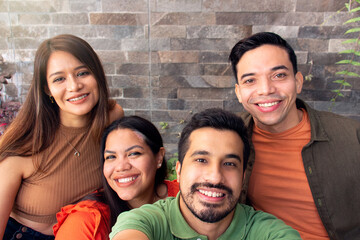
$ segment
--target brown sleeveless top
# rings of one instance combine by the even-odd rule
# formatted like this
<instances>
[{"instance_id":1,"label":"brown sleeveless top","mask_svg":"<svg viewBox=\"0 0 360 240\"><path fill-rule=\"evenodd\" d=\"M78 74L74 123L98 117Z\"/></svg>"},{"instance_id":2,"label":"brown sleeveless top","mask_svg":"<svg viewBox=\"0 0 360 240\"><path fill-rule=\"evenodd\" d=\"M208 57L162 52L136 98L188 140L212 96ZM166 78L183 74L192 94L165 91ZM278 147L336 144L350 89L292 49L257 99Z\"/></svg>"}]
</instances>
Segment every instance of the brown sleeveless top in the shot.
<instances>
[{"instance_id":1,"label":"brown sleeveless top","mask_svg":"<svg viewBox=\"0 0 360 240\"><path fill-rule=\"evenodd\" d=\"M54 140L50 147L40 153L40 157L46 159L43 166L44 172L40 171L23 180L16 198L13 209L14 213L29 220L42 223L56 223L56 213L60 211L61 207L73 203L77 201L86 195L101 187L101 178L102 172L100 168L100 159L99 146L88 133L88 128L73 128L60 125ZM80 152L80 156L74 156L75 151L74 148Z\"/></svg>"}]
</instances>

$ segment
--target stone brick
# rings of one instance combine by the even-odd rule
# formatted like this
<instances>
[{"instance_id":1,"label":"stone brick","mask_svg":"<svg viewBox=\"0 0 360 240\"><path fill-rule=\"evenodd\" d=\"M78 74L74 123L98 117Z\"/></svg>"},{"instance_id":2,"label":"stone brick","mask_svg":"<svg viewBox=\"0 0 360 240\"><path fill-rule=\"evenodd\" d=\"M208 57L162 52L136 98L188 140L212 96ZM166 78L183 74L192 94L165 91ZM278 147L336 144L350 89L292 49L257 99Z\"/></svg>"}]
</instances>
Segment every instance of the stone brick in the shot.
<instances>
[{"instance_id":1,"label":"stone brick","mask_svg":"<svg viewBox=\"0 0 360 240\"><path fill-rule=\"evenodd\" d=\"M148 21L148 15L143 13L133 13L135 14L129 13L90 13L90 24L97 25L120 25L133 26L146 25Z\"/></svg>"},{"instance_id":2,"label":"stone brick","mask_svg":"<svg viewBox=\"0 0 360 240\"><path fill-rule=\"evenodd\" d=\"M121 42L117 40L111 39L100 39L96 38L96 39L91 38L87 39L88 38L84 39L97 51L98 50L120 50L121 48Z\"/></svg>"},{"instance_id":3,"label":"stone brick","mask_svg":"<svg viewBox=\"0 0 360 240\"><path fill-rule=\"evenodd\" d=\"M123 97L123 90L119 88L111 88L110 86L109 90L110 94L111 97L116 98Z\"/></svg>"},{"instance_id":4,"label":"stone brick","mask_svg":"<svg viewBox=\"0 0 360 240\"><path fill-rule=\"evenodd\" d=\"M180 76L171 75L167 76L160 76L159 79L159 87L163 88L164 87L176 88L177 87L189 87L191 86L188 82L186 78L184 76Z\"/></svg>"},{"instance_id":5,"label":"stone brick","mask_svg":"<svg viewBox=\"0 0 360 240\"><path fill-rule=\"evenodd\" d=\"M208 51L226 51L230 52L231 48L235 45L236 40L232 39L231 41L228 39L203 39L197 38L195 39L171 39L171 43L170 41L171 46L171 50L194 50L203 51L201 50Z\"/></svg>"},{"instance_id":6,"label":"stone brick","mask_svg":"<svg viewBox=\"0 0 360 240\"><path fill-rule=\"evenodd\" d=\"M70 1L70 8L71 12L82 12L80 13L87 12L100 12L101 10L101 2L97 0L89 0L87 1Z\"/></svg>"},{"instance_id":7,"label":"stone brick","mask_svg":"<svg viewBox=\"0 0 360 240\"><path fill-rule=\"evenodd\" d=\"M296 0L265 0L267 1L261 0L255 0L251 1L245 0L225 0L220 1L214 0L205 0L203 3L203 11L226 12L285 12L294 11L296 2Z\"/></svg>"},{"instance_id":8,"label":"stone brick","mask_svg":"<svg viewBox=\"0 0 360 240\"><path fill-rule=\"evenodd\" d=\"M326 111L331 111L331 112L343 115L357 114L358 116L360 112L360 108L358 103L351 103L339 102L335 102L334 104L328 101L318 101L320 102L315 102L315 109Z\"/></svg>"},{"instance_id":9,"label":"stone brick","mask_svg":"<svg viewBox=\"0 0 360 240\"><path fill-rule=\"evenodd\" d=\"M124 51L148 51L149 49L148 45L149 47L148 41L147 39L122 39L121 42L121 50Z\"/></svg>"},{"instance_id":10,"label":"stone brick","mask_svg":"<svg viewBox=\"0 0 360 240\"><path fill-rule=\"evenodd\" d=\"M331 52L340 52L349 49L357 49L357 48L355 43L343 43L343 42L348 39L330 39L329 42L329 46L328 51Z\"/></svg>"},{"instance_id":11,"label":"stone brick","mask_svg":"<svg viewBox=\"0 0 360 240\"><path fill-rule=\"evenodd\" d=\"M153 88L152 94L153 98L161 98L176 99L177 97L177 89L172 87L173 88L168 88L162 87L164 88Z\"/></svg>"},{"instance_id":12,"label":"stone brick","mask_svg":"<svg viewBox=\"0 0 360 240\"><path fill-rule=\"evenodd\" d=\"M124 109L137 110L149 110L150 108L150 100L148 99L127 98L126 98L122 98L120 99L116 99L116 100Z\"/></svg>"},{"instance_id":13,"label":"stone brick","mask_svg":"<svg viewBox=\"0 0 360 240\"><path fill-rule=\"evenodd\" d=\"M199 62L202 63L227 63L230 51L213 51L211 52L203 51L199 53Z\"/></svg>"},{"instance_id":14,"label":"stone brick","mask_svg":"<svg viewBox=\"0 0 360 240\"><path fill-rule=\"evenodd\" d=\"M1 26L9 26L10 21L9 20L9 14L7 13L0 13L0 22Z\"/></svg>"},{"instance_id":15,"label":"stone brick","mask_svg":"<svg viewBox=\"0 0 360 240\"><path fill-rule=\"evenodd\" d=\"M49 14L19 14L18 16L18 20L20 25L37 25L51 24L51 19Z\"/></svg>"},{"instance_id":16,"label":"stone brick","mask_svg":"<svg viewBox=\"0 0 360 240\"><path fill-rule=\"evenodd\" d=\"M25 26L27 27L21 26L13 26L12 29L12 33L13 37L18 38L28 37L35 38L46 38L49 36L48 33L48 29L43 27L44 26Z\"/></svg>"},{"instance_id":17,"label":"stone brick","mask_svg":"<svg viewBox=\"0 0 360 240\"><path fill-rule=\"evenodd\" d=\"M163 25L155 25L150 27L150 34L151 38L185 38L186 36L186 27L184 26Z\"/></svg>"},{"instance_id":18,"label":"stone brick","mask_svg":"<svg viewBox=\"0 0 360 240\"><path fill-rule=\"evenodd\" d=\"M257 26L253 26L252 29L253 34L260 32L273 32L279 35L284 38L294 38L298 37L299 26L285 26L267 25L255 25Z\"/></svg>"},{"instance_id":19,"label":"stone brick","mask_svg":"<svg viewBox=\"0 0 360 240\"><path fill-rule=\"evenodd\" d=\"M156 11L159 12L201 12L201 7L202 0L156 0Z\"/></svg>"},{"instance_id":20,"label":"stone brick","mask_svg":"<svg viewBox=\"0 0 360 240\"><path fill-rule=\"evenodd\" d=\"M104 70L107 75L110 74L115 74L116 70L115 69L115 64L113 63L103 63L103 65L102 63Z\"/></svg>"},{"instance_id":21,"label":"stone brick","mask_svg":"<svg viewBox=\"0 0 360 240\"><path fill-rule=\"evenodd\" d=\"M123 88L124 98L150 98L149 89L150 88L133 87L135 88Z\"/></svg>"},{"instance_id":22,"label":"stone brick","mask_svg":"<svg viewBox=\"0 0 360 240\"><path fill-rule=\"evenodd\" d=\"M147 64L123 64L119 66L117 70L117 74L126 75L143 75L148 76L149 74L149 65Z\"/></svg>"},{"instance_id":23,"label":"stone brick","mask_svg":"<svg viewBox=\"0 0 360 240\"><path fill-rule=\"evenodd\" d=\"M299 38L309 38L336 39L340 39L345 37L344 34L347 30L347 27L343 26L303 26L305 27L300 27L299 32ZM346 35L348 38L352 37L356 38L357 34L356 33L352 34Z\"/></svg>"},{"instance_id":24,"label":"stone brick","mask_svg":"<svg viewBox=\"0 0 360 240\"><path fill-rule=\"evenodd\" d=\"M297 38L299 39L287 39L290 45L297 51L309 51L326 52L328 49L329 40L323 39L303 39Z\"/></svg>"},{"instance_id":25,"label":"stone brick","mask_svg":"<svg viewBox=\"0 0 360 240\"><path fill-rule=\"evenodd\" d=\"M151 51L163 51L170 50L170 39L168 38L155 38L150 40Z\"/></svg>"},{"instance_id":26,"label":"stone brick","mask_svg":"<svg viewBox=\"0 0 360 240\"><path fill-rule=\"evenodd\" d=\"M22 49L37 49L40 44L42 41L41 39L25 38L13 38L14 42L15 48Z\"/></svg>"},{"instance_id":27,"label":"stone brick","mask_svg":"<svg viewBox=\"0 0 360 240\"><path fill-rule=\"evenodd\" d=\"M187 28L187 38L233 38L237 39L238 38L243 38L251 34L251 27L249 26L192 26Z\"/></svg>"},{"instance_id":28,"label":"stone brick","mask_svg":"<svg viewBox=\"0 0 360 240\"><path fill-rule=\"evenodd\" d=\"M102 0L102 10L105 12L147 12L148 10L148 5L147 0Z\"/></svg>"},{"instance_id":29,"label":"stone brick","mask_svg":"<svg viewBox=\"0 0 360 240\"><path fill-rule=\"evenodd\" d=\"M305 101L331 101L329 100L333 97L333 93L326 90L317 90L303 89L301 93L300 95L299 93L299 98L303 99Z\"/></svg>"},{"instance_id":30,"label":"stone brick","mask_svg":"<svg viewBox=\"0 0 360 240\"><path fill-rule=\"evenodd\" d=\"M10 28L6 26L0 26L0 38L5 38L10 37L11 31L10 33Z\"/></svg>"},{"instance_id":31,"label":"stone brick","mask_svg":"<svg viewBox=\"0 0 360 240\"><path fill-rule=\"evenodd\" d=\"M151 109L165 110L169 109L167 103L167 99L163 98L163 99L154 98L150 99L152 100L151 102L152 106L151 104Z\"/></svg>"},{"instance_id":32,"label":"stone brick","mask_svg":"<svg viewBox=\"0 0 360 240\"><path fill-rule=\"evenodd\" d=\"M184 110L185 108L185 101L182 99L167 99L167 109L172 110Z\"/></svg>"},{"instance_id":33,"label":"stone brick","mask_svg":"<svg viewBox=\"0 0 360 240\"><path fill-rule=\"evenodd\" d=\"M164 110L160 111L154 110L152 113L152 121L157 122L158 120L158 122L162 121L167 122L173 121L174 122L179 122L179 121L184 119L189 113L189 111L185 110L174 110L170 111Z\"/></svg>"},{"instance_id":34,"label":"stone brick","mask_svg":"<svg viewBox=\"0 0 360 240\"><path fill-rule=\"evenodd\" d=\"M53 14L52 16L52 20L54 24L69 25L85 25L89 23L88 15L85 13L78 13L74 14L64 13L59 13L57 14Z\"/></svg>"},{"instance_id":35,"label":"stone brick","mask_svg":"<svg viewBox=\"0 0 360 240\"><path fill-rule=\"evenodd\" d=\"M229 99L233 99L234 91L233 87L228 89L226 88L221 89L215 88L179 88L178 91L178 98L185 99L207 99L211 98L212 100L219 99L225 100Z\"/></svg>"},{"instance_id":36,"label":"stone brick","mask_svg":"<svg viewBox=\"0 0 360 240\"><path fill-rule=\"evenodd\" d=\"M192 100L190 101L185 101L185 108L183 109L187 109L195 111L211 108L223 108L223 100Z\"/></svg>"},{"instance_id":37,"label":"stone brick","mask_svg":"<svg viewBox=\"0 0 360 240\"><path fill-rule=\"evenodd\" d=\"M230 99L232 100L228 100L224 101L224 105L223 109L228 110L226 111L230 111L234 113L239 113L245 111L241 103L239 103L237 99Z\"/></svg>"},{"instance_id":38,"label":"stone brick","mask_svg":"<svg viewBox=\"0 0 360 240\"><path fill-rule=\"evenodd\" d=\"M160 51L158 52L160 63L195 63L199 62L199 52L195 51Z\"/></svg>"},{"instance_id":39,"label":"stone brick","mask_svg":"<svg viewBox=\"0 0 360 240\"><path fill-rule=\"evenodd\" d=\"M8 12L9 11L7 2L3 1L1 1L0 4L0 12Z\"/></svg>"},{"instance_id":40,"label":"stone brick","mask_svg":"<svg viewBox=\"0 0 360 240\"><path fill-rule=\"evenodd\" d=\"M312 52L310 53L309 54L309 60L311 60L315 63L313 64L322 65L329 65L333 64L342 59L340 55L336 53L320 52L321 53Z\"/></svg>"},{"instance_id":41,"label":"stone brick","mask_svg":"<svg viewBox=\"0 0 360 240\"><path fill-rule=\"evenodd\" d=\"M231 76L202 76L202 78L206 83L212 87L217 88L230 88L235 86L235 79L232 74Z\"/></svg>"},{"instance_id":42,"label":"stone brick","mask_svg":"<svg viewBox=\"0 0 360 240\"><path fill-rule=\"evenodd\" d=\"M312 90L316 90L325 89L326 84L326 80L324 74L324 67L322 66L314 66L312 69L312 70L311 74L314 76L311 81L307 81L305 80L303 84L303 89Z\"/></svg>"},{"instance_id":43,"label":"stone brick","mask_svg":"<svg viewBox=\"0 0 360 240\"><path fill-rule=\"evenodd\" d=\"M150 85L148 76L143 76L127 75L124 75L120 76L113 76L112 81L112 86L115 87L121 88L138 87L149 87Z\"/></svg>"},{"instance_id":44,"label":"stone brick","mask_svg":"<svg viewBox=\"0 0 360 240\"><path fill-rule=\"evenodd\" d=\"M13 52L15 52L14 61L17 62L30 62L34 60L35 54L36 49L29 50L29 49L24 50L20 49L17 49Z\"/></svg>"},{"instance_id":45,"label":"stone brick","mask_svg":"<svg viewBox=\"0 0 360 240\"><path fill-rule=\"evenodd\" d=\"M327 26L340 26L347 21L352 18L358 17L359 12L354 13L344 12L337 12L335 13L324 13L324 20L322 24L322 25ZM348 27L358 27L358 22L353 22L355 23L349 23L344 26Z\"/></svg>"},{"instance_id":46,"label":"stone brick","mask_svg":"<svg viewBox=\"0 0 360 240\"><path fill-rule=\"evenodd\" d=\"M152 13L151 16L151 25L177 25L181 26L182 25L189 26L196 25L194 26L203 25L213 25L216 23L215 20L215 13L202 13L196 12L198 13Z\"/></svg>"},{"instance_id":47,"label":"stone brick","mask_svg":"<svg viewBox=\"0 0 360 240\"><path fill-rule=\"evenodd\" d=\"M103 62L110 62L123 64L128 63L148 63L149 61L149 53L147 52L136 52L116 51L107 51L97 50L97 53L100 58Z\"/></svg>"},{"instance_id":48,"label":"stone brick","mask_svg":"<svg viewBox=\"0 0 360 240\"><path fill-rule=\"evenodd\" d=\"M88 25L76 25L78 26L70 25L62 25L60 26L49 26L48 28L49 34L50 36L54 36L62 34L72 34L76 33L76 36L78 36L82 38L95 38L99 36L98 32L96 28L96 27Z\"/></svg>"},{"instance_id":49,"label":"stone brick","mask_svg":"<svg viewBox=\"0 0 360 240\"><path fill-rule=\"evenodd\" d=\"M230 64L201 64L201 65L203 69L203 74L205 75L224 76L232 76L233 74L232 69Z\"/></svg>"},{"instance_id":50,"label":"stone brick","mask_svg":"<svg viewBox=\"0 0 360 240\"><path fill-rule=\"evenodd\" d=\"M31 13L29 12L38 13L44 13L55 12L55 10L53 6L51 5L51 1L8 1L10 12L24 12Z\"/></svg>"},{"instance_id":51,"label":"stone brick","mask_svg":"<svg viewBox=\"0 0 360 240\"><path fill-rule=\"evenodd\" d=\"M301 12L335 12L343 8L348 1L346 0L324 0L320 1L308 0L300 0L302 1L297 1L296 7L296 11Z\"/></svg>"},{"instance_id":52,"label":"stone brick","mask_svg":"<svg viewBox=\"0 0 360 240\"><path fill-rule=\"evenodd\" d=\"M199 65L198 64L186 63L166 63L160 65L160 71L162 76L181 75L201 75L201 70Z\"/></svg>"},{"instance_id":53,"label":"stone brick","mask_svg":"<svg viewBox=\"0 0 360 240\"><path fill-rule=\"evenodd\" d=\"M297 63L300 64L307 64L308 62L308 52L306 51L296 51L295 53L297 57ZM309 60L311 60L310 58Z\"/></svg>"}]
</instances>

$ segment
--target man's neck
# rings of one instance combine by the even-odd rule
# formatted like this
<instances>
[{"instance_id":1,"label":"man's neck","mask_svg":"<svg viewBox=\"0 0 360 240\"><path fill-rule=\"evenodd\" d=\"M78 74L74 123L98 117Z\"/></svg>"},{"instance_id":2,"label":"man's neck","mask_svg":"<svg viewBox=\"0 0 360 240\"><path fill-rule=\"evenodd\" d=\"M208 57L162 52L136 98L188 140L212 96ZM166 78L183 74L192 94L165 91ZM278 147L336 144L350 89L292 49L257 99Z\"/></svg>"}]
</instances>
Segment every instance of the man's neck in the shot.
<instances>
[{"instance_id":1,"label":"man's neck","mask_svg":"<svg viewBox=\"0 0 360 240\"><path fill-rule=\"evenodd\" d=\"M180 210L182 214L182 215L190 227L194 230L201 235L207 236L209 240L215 240L225 232L230 225L232 221L235 210L235 209L224 218L221 220L217 222L213 223L209 223L202 221L199 219L191 212L183 201L181 197L180 196L179 203Z\"/></svg>"}]
</instances>

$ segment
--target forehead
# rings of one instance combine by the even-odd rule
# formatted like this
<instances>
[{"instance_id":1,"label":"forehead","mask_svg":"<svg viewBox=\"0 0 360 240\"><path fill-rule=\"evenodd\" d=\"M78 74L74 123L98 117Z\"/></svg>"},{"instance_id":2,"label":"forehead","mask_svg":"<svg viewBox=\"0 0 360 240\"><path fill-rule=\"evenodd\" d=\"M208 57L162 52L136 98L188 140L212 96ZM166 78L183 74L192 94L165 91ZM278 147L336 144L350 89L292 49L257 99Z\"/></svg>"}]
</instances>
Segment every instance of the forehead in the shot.
<instances>
[{"instance_id":1,"label":"forehead","mask_svg":"<svg viewBox=\"0 0 360 240\"><path fill-rule=\"evenodd\" d=\"M145 142L142 134L139 133L130 129L116 129L110 132L106 140L106 144L107 146L111 145L118 146L118 147L130 145L134 143L135 142L138 144L144 144Z\"/></svg>"},{"instance_id":2,"label":"forehead","mask_svg":"<svg viewBox=\"0 0 360 240\"><path fill-rule=\"evenodd\" d=\"M196 130L191 133L189 137L189 147L187 153L185 154L185 158L191 156L194 152L199 151L205 151L209 153L209 155L217 156L221 157L225 156L229 154L239 154L242 159L243 143L241 138L235 131L227 130L220 130L209 127L205 127Z\"/></svg>"},{"instance_id":3,"label":"forehead","mask_svg":"<svg viewBox=\"0 0 360 240\"><path fill-rule=\"evenodd\" d=\"M283 65L289 68L287 69L292 69L292 64L288 53L285 49L274 45L266 44L251 50L247 51L240 59L236 67L237 67L238 72L244 73L244 72L261 70L270 69L275 66Z\"/></svg>"}]
</instances>

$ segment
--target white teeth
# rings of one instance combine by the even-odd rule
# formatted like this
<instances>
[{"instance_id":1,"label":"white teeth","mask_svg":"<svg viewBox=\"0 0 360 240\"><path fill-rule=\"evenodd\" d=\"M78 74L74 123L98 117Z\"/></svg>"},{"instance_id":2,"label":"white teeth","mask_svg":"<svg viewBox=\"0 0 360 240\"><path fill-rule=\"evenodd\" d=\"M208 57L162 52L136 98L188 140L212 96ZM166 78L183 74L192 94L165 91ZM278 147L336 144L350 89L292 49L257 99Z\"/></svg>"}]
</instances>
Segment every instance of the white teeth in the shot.
<instances>
[{"instance_id":1,"label":"white teeth","mask_svg":"<svg viewBox=\"0 0 360 240\"><path fill-rule=\"evenodd\" d=\"M214 192L202 190L199 190L199 192L207 196L212 197L222 197L225 195L222 193Z\"/></svg>"},{"instance_id":2,"label":"white teeth","mask_svg":"<svg viewBox=\"0 0 360 240\"><path fill-rule=\"evenodd\" d=\"M258 104L258 106L263 107L270 107L275 105L279 103L278 101L269 103Z\"/></svg>"},{"instance_id":3,"label":"white teeth","mask_svg":"<svg viewBox=\"0 0 360 240\"><path fill-rule=\"evenodd\" d=\"M122 178L116 180L120 183L127 183L135 180L137 177L130 177L126 178Z\"/></svg>"},{"instance_id":4,"label":"white teeth","mask_svg":"<svg viewBox=\"0 0 360 240\"><path fill-rule=\"evenodd\" d=\"M69 100L70 102L77 101L82 99L86 97L88 95L86 94L79 97L70 99Z\"/></svg>"}]
</instances>

